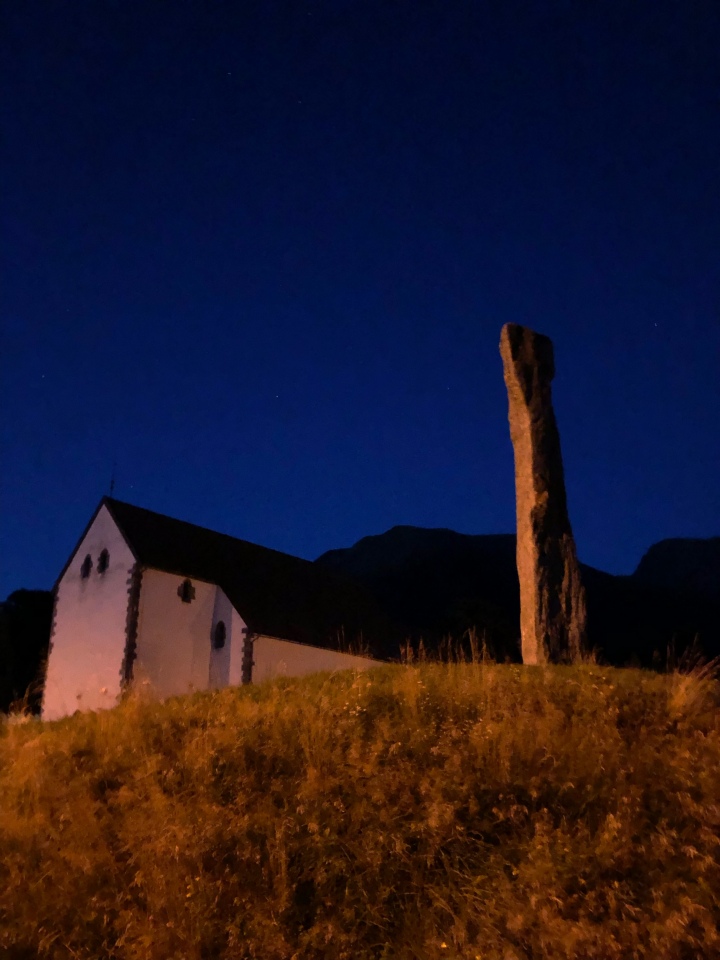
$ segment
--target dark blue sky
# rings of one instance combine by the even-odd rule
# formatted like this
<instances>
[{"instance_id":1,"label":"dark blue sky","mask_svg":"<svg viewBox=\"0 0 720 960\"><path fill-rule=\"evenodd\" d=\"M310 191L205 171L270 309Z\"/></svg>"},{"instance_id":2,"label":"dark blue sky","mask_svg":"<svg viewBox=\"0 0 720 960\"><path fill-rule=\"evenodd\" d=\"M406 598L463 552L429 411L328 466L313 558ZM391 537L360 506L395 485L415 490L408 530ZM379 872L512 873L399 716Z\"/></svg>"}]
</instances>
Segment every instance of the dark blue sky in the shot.
<instances>
[{"instance_id":1,"label":"dark blue sky","mask_svg":"<svg viewBox=\"0 0 720 960\"><path fill-rule=\"evenodd\" d=\"M526 324L554 338L557 371L554 389L571 515L581 559L611 572L630 572L651 542L670 537L720 534L720 5L716 0L423 2L419 0L172 2L149 0L19 1L2 5L0 64L2 95L2 268L0 597L19 587L50 587L117 467L116 497L308 558L401 523L485 533L514 530L513 466L498 340L503 322Z\"/></svg>"}]
</instances>

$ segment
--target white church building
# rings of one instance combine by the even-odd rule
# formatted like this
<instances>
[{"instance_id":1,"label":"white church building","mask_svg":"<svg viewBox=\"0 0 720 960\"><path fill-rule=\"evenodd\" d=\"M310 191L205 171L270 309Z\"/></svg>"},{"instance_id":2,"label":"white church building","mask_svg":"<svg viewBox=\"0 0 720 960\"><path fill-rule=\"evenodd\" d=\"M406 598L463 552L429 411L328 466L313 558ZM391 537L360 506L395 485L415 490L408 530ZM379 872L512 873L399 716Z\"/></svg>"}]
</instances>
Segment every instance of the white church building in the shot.
<instances>
[{"instance_id":1,"label":"white church building","mask_svg":"<svg viewBox=\"0 0 720 960\"><path fill-rule=\"evenodd\" d=\"M56 582L53 622L42 708L42 719L53 720L76 712L114 706L125 687L142 682L162 697L259 681L278 675L294 676L323 670L366 669L377 662L370 657L354 655L340 649L345 640L379 637L387 628L387 620L361 586L313 563L106 497L100 503Z\"/></svg>"}]
</instances>

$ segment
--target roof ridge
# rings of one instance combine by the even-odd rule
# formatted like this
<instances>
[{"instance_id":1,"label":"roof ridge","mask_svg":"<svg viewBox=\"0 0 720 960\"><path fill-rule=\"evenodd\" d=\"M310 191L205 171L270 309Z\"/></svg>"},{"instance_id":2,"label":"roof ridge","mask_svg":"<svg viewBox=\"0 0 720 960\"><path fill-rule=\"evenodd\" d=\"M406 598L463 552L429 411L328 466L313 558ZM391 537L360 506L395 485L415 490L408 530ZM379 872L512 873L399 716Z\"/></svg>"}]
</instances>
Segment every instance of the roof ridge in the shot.
<instances>
[{"instance_id":1,"label":"roof ridge","mask_svg":"<svg viewBox=\"0 0 720 960\"><path fill-rule=\"evenodd\" d=\"M382 642L395 631L387 615L365 586L346 574L294 555L106 496L102 498L94 517L104 505L141 568L159 570L172 575L207 581L220 587L251 631L298 642L336 649L338 630L353 641L360 635Z\"/></svg>"},{"instance_id":2,"label":"roof ridge","mask_svg":"<svg viewBox=\"0 0 720 960\"><path fill-rule=\"evenodd\" d=\"M265 545L218 530L175 517L111 497L105 496L101 502L106 504L110 509L112 515L112 505L118 505L123 509L127 509L171 523L180 525L237 543L248 545L262 551L276 554L282 557L287 557L300 562L312 565L312 561L284 551L269 547ZM119 519L113 514L113 518L120 527Z\"/></svg>"}]
</instances>

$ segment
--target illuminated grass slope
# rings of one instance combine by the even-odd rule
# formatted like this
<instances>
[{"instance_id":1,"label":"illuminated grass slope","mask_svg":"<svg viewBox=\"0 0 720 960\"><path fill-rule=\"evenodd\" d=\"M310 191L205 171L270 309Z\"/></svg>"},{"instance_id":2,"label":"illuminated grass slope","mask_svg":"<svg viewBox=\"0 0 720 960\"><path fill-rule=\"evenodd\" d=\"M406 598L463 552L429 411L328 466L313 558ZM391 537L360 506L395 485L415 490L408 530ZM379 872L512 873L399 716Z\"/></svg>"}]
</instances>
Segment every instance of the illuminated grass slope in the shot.
<instances>
[{"instance_id":1,"label":"illuminated grass slope","mask_svg":"<svg viewBox=\"0 0 720 960\"><path fill-rule=\"evenodd\" d=\"M720 693L709 672L668 676L590 666L537 668L475 664L383 666L367 674L320 675L154 703L131 698L115 710L51 723L4 724L0 737L0 956L14 960L34 958L256 958L266 960L298 958L482 958L486 960L565 958L692 958L720 956Z\"/></svg>"}]
</instances>

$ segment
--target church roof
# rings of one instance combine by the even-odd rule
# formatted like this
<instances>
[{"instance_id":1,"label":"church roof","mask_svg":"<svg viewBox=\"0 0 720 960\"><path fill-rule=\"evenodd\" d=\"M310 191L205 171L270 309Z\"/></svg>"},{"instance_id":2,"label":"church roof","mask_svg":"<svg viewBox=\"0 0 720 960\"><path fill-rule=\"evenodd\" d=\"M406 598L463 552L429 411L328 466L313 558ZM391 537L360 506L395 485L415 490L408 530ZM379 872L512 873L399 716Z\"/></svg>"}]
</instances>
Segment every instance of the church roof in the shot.
<instances>
[{"instance_id":1,"label":"church roof","mask_svg":"<svg viewBox=\"0 0 720 960\"><path fill-rule=\"evenodd\" d=\"M383 650L394 631L390 622L366 589L352 580L312 562L141 508L106 496L100 503L106 506L140 564L185 577L209 581L220 586L253 632L337 650L342 635L347 642L355 642L361 637L371 651Z\"/></svg>"}]
</instances>

